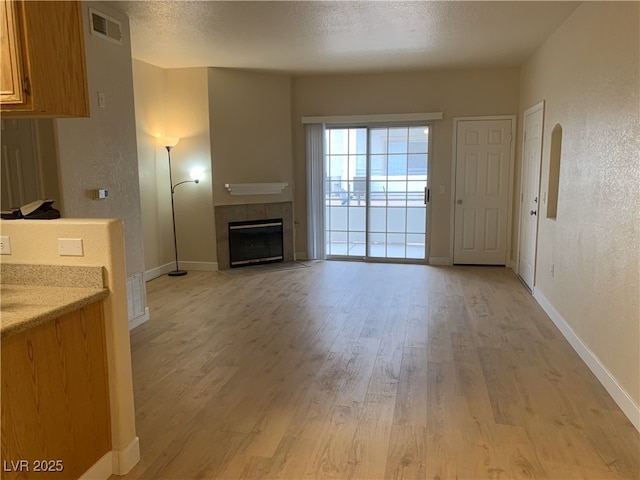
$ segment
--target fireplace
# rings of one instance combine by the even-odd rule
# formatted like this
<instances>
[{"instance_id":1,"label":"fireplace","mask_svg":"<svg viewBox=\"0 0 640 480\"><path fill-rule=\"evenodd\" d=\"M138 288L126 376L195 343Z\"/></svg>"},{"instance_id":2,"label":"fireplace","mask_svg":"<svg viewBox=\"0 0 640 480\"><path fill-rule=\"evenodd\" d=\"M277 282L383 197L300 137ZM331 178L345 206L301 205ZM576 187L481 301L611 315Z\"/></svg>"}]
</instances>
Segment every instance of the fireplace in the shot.
<instances>
[{"instance_id":1,"label":"fireplace","mask_svg":"<svg viewBox=\"0 0 640 480\"><path fill-rule=\"evenodd\" d=\"M229 222L229 250L230 268L283 261L283 220L279 219L271 219L233 222Z\"/></svg>"},{"instance_id":2,"label":"fireplace","mask_svg":"<svg viewBox=\"0 0 640 480\"><path fill-rule=\"evenodd\" d=\"M291 201L285 202L221 205L215 206L216 247L218 267L221 271L231 268L230 257L230 241L232 233L228 225L235 223L242 223L246 225L271 223L275 218L282 221L282 262L294 262L294 238L293 205ZM269 258L267 253L263 258Z\"/></svg>"}]
</instances>

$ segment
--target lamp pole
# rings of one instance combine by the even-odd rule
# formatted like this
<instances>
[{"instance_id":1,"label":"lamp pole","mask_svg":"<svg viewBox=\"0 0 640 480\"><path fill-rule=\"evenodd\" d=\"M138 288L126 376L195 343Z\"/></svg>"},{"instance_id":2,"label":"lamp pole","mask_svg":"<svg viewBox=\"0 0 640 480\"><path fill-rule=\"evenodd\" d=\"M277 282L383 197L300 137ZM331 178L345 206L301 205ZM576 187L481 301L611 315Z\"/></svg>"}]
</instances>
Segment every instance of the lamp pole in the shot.
<instances>
[{"instance_id":1,"label":"lamp pole","mask_svg":"<svg viewBox=\"0 0 640 480\"><path fill-rule=\"evenodd\" d=\"M174 244L175 260L176 268L168 273L169 276L183 276L187 274L187 270L180 270L178 262L177 238L176 231L174 198L174 194L175 188L172 179L171 156L170 151L171 153L172 146L168 145L166 147L168 153L169 171L170 182L171 192L171 202L172 214L173 230Z\"/></svg>"}]
</instances>

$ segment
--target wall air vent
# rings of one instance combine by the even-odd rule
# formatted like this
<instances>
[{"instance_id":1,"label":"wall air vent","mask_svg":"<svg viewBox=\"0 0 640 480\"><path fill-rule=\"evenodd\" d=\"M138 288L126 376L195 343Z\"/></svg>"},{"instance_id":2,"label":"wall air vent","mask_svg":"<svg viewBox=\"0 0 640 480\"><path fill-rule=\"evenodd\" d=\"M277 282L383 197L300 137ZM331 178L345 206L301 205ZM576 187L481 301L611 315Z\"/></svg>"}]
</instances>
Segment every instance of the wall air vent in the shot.
<instances>
[{"instance_id":1,"label":"wall air vent","mask_svg":"<svg viewBox=\"0 0 640 480\"><path fill-rule=\"evenodd\" d=\"M89 10L90 24L90 33L95 36L99 37L122 46L122 35L121 22L103 13L90 8Z\"/></svg>"}]
</instances>

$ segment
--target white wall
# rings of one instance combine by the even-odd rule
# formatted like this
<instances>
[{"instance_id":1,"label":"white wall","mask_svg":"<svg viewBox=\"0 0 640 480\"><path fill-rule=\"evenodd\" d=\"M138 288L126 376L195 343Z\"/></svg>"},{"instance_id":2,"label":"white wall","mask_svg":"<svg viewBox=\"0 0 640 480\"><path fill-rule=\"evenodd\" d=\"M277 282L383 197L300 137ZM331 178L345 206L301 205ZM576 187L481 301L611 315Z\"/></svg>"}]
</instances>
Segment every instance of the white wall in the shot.
<instances>
[{"instance_id":1,"label":"white wall","mask_svg":"<svg viewBox=\"0 0 640 480\"><path fill-rule=\"evenodd\" d=\"M86 59L91 118L63 119L56 120L58 143L60 183L60 189L65 216L75 218L122 218L125 227L126 265L128 275L144 271L142 218L140 202L132 74L128 19L121 14L97 2L83 2ZM122 21L123 45L117 45L89 34L88 10L90 6ZM98 201L92 198L92 190L105 187L110 193L110 199ZM106 108L99 108L97 102L98 92L104 92L106 100Z\"/></svg>"},{"instance_id":2,"label":"white wall","mask_svg":"<svg viewBox=\"0 0 640 480\"><path fill-rule=\"evenodd\" d=\"M570 328L605 375L610 374L613 388L618 384L619 403L627 401L627 415L635 415L636 426L640 425L640 248L640 145L639 4L635 2L584 2L523 66L521 85L520 112L542 100L546 102L543 154L537 268L535 287L536 295L562 321ZM558 123L562 125L563 135L557 220L547 219L545 199L548 185L551 129Z\"/></svg>"}]
</instances>

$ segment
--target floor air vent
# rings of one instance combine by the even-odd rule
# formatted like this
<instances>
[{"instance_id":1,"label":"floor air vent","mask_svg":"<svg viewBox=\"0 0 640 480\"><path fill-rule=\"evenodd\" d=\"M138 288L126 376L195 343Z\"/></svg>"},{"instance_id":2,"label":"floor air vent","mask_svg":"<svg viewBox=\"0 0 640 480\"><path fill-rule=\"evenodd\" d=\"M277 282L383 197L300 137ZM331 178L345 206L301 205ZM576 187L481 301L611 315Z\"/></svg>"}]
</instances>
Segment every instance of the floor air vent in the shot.
<instances>
[{"instance_id":1,"label":"floor air vent","mask_svg":"<svg viewBox=\"0 0 640 480\"><path fill-rule=\"evenodd\" d=\"M90 31L92 35L97 36L113 43L120 45L122 45L122 37L121 22L101 12L99 12L93 9L89 9L90 21Z\"/></svg>"}]
</instances>

